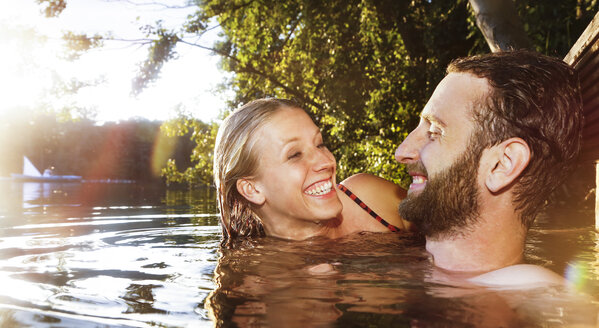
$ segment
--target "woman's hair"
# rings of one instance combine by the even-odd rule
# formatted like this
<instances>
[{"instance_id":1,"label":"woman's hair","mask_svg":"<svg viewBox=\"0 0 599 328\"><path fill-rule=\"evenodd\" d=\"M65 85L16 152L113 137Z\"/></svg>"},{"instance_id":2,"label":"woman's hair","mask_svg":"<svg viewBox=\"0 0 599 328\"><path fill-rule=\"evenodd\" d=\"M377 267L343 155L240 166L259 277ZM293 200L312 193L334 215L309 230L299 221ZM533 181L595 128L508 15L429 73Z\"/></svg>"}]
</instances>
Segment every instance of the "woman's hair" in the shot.
<instances>
[{"instance_id":1,"label":"woman's hair","mask_svg":"<svg viewBox=\"0 0 599 328\"><path fill-rule=\"evenodd\" d=\"M216 139L214 151L214 179L217 190L217 195L221 216L221 222L223 226L223 235L226 242L241 237L264 236L265 232L259 217L253 212L250 203L237 190L237 180L242 178L255 176L257 172L259 156L255 151L256 141L255 135L262 126L277 112L282 108L300 108L295 102L284 99L265 98L252 101L237 109L225 119L219 129Z\"/></svg>"}]
</instances>

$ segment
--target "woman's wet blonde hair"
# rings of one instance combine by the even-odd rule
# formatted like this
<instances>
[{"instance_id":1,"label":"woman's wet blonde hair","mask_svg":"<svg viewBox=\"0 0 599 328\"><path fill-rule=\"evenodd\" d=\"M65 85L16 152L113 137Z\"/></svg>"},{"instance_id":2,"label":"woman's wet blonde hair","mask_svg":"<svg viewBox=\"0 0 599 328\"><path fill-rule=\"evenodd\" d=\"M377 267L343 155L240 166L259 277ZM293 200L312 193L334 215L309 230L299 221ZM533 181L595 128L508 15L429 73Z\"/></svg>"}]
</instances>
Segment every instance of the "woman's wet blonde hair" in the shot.
<instances>
[{"instance_id":1,"label":"woman's wet blonde hair","mask_svg":"<svg viewBox=\"0 0 599 328\"><path fill-rule=\"evenodd\" d=\"M264 228L259 217L254 213L249 202L237 190L237 179L255 176L257 172L259 156L255 150L256 142L255 136L259 129L277 112L283 108L299 108L297 104L291 100L270 98L265 98L252 101L237 109L225 119L219 129L216 139L214 151L214 180L217 190L217 197L220 210L224 240L229 241L242 237L265 236Z\"/></svg>"}]
</instances>

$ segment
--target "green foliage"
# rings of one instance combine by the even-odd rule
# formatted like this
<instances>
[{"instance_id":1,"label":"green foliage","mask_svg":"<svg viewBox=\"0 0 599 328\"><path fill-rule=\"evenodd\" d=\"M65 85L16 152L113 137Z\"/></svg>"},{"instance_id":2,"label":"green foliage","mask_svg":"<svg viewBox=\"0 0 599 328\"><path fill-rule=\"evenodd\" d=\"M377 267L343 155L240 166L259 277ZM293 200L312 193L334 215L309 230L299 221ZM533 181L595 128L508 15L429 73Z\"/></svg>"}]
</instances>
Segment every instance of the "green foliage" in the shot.
<instances>
[{"instance_id":1,"label":"green foliage","mask_svg":"<svg viewBox=\"0 0 599 328\"><path fill-rule=\"evenodd\" d=\"M466 1L448 2L354 1L335 1L323 2L297 0L284 2L272 1L205 1L201 3L196 25L206 26L211 18L217 18L225 37L213 47L222 57L222 69L236 73L228 86L236 92L231 108L256 98L266 96L293 98L313 114L314 119L324 132L326 142L337 158L340 179L358 172L370 172L398 182L405 178L393 157L395 148L418 121L418 114L433 88L442 77L444 68L451 58L468 54L474 42L464 37L468 32L467 20L469 13Z\"/></svg>"},{"instance_id":2,"label":"green foliage","mask_svg":"<svg viewBox=\"0 0 599 328\"><path fill-rule=\"evenodd\" d=\"M369 172L400 183L407 181L407 175L393 159L394 150L419 121L418 116L437 83L443 78L446 65L454 58L489 51L466 0L446 1L349 0L338 1L288 0L204 0L195 2L199 8L178 31L163 29L159 21L155 27L144 27L150 42L149 57L140 66L140 70L134 81L134 93L139 92L158 76L163 64L176 56L175 45L182 43L207 49L220 56L222 70L234 73L225 87L235 92L235 98L228 104L231 109L256 98L268 96L294 99L310 112L324 134L326 142L338 161L338 172L341 179L358 172ZM599 8L597 0L541 1L524 0L516 2L517 10L536 49L546 54L563 57ZM210 183L212 167L212 147L217 126L183 117L163 129L171 134L187 136L197 145L190 158L193 165L184 170L179 159L170 161L162 173L169 182ZM211 29L216 20L223 36L211 47L197 43L198 38ZM61 3L56 0L38 2Z\"/></svg>"},{"instance_id":3,"label":"green foliage","mask_svg":"<svg viewBox=\"0 0 599 328\"><path fill-rule=\"evenodd\" d=\"M359 172L369 172L397 182L406 182L407 176L393 158L394 150L418 122L418 115L436 85L443 77L446 65L456 57L489 51L466 1L373 1L363 0L322 2L305 0L283 1L211 0L200 2L198 12L187 24L202 33L215 17L223 31L223 39L216 43L213 50L222 57L221 68L236 73L228 86L237 94L229 107L234 108L255 98L267 96L293 98L313 114L337 160L340 179ZM598 9L596 1L555 1L546 2L520 1L516 3L530 37L538 50L552 55L563 56ZM194 154L211 149L202 143ZM208 165L202 171L197 164L194 170L207 175ZM167 176L175 171L164 171ZM187 176L185 182L194 178Z\"/></svg>"},{"instance_id":4,"label":"green foliage","mask_svg":"<svg viewBox=\"0 0 599 328\"><path fill-rule=\"evenodd\" d=\"M177 166L175 159L169 159L165 168L162 169L161 175L166 178L167 184L174 183L186 183L189 187L199 184L207 185L212 183L213 150L218 127L217 123L204 123L185 114L180 114L178 118L165 122L161 127L162 131L168 136L172 137L179 136L188 136L195 146L191 154L191 160L193 164L181 172Z\"/></svg>"},{"instance_id":5,"label":"green foliage","mask_svg":"<svg viewBox=\"0 0 599 328\"><path fill-rule=\"evenodd\" d=\"M581 34L591 20L599 10L599 4L597 0L580 0L574 1L552 0L539 1L527 0L525 1L515 1L520 16L524 24L525 30L535 46L536 50L542 53L563 58Z\"/></svg>"},{"instance_id":6,"label":"green foliage","mask_svg":"<svg viewBox=\"0 0 599 328\"><path fill-rule=\"evenodd\" d=\"M46 17L55 17L59 15L65 9L67 4L65 0L37 0L38 4L42 5L43 9L42 10Z\"/></svg>"},{"instance_id":7,"label":"green foliage","mask_svg":"<svg viewBox=\"0 0 599 328\"><path fill-rule=\"evenodd\" d=\"M101 47L103 44L103 37L97 34L91 37L84 34L76 34L72 32L68 31L63 34L63 38L66 42L67 47L68 51L66 58L69 60L73 60L78 59L85 52L93 48Z\"/></svg>"},{"instance_id":8,"label":"green foliage","mask_svg":"<svg viewBox=\"0 0 599 328\"><path fill-rule=\"evenodd\" d=\"M159 77L160 70L164 62L165 62L176 57L175 47L179 39L175 32L170 31L162 27L160 21L158 21L156 26L146 26L142 29L146 31L146 35L156 37L150 43L148 58L139 65L139 70L132 83L132 94L137 95L151 82L155 80Z\"/></svg>"}]
</instances>

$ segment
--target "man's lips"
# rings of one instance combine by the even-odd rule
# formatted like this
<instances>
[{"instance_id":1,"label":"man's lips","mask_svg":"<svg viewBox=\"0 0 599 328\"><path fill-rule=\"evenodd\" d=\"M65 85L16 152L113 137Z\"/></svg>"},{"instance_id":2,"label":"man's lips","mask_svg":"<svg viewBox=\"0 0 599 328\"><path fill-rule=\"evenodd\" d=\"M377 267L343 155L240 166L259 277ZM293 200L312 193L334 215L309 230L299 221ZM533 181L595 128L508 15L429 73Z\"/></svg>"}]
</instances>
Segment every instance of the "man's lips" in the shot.
<instances>
[{"instance_id":1,"label":"man's lips","mask_svg":"<svg viewBox=\"0 0 599 328\"><path fill-rule=\"evenodd\" d=\"M410 192L424 189L428 180L427 177L421 174L417 173L409 173L412 177L412 183L410 184L409 191Z\"/></svg>"}]
</instances>

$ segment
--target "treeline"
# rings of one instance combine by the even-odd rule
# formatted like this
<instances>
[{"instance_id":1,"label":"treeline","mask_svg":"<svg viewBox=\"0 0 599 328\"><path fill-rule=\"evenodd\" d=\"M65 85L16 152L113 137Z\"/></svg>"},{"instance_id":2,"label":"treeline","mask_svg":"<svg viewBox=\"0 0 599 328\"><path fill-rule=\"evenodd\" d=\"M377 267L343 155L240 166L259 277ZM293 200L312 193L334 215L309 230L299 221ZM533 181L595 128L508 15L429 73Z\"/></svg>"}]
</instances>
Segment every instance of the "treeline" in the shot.
<instances>
[{"instance_id":1,"label":"treeline","mask_svg":"<svg viewBox=\"0 0 599 328\"><path fill-rule=\"evenodd\" d=\"M162 122L139 119L118 122L110 122L100 125L90 119L78 119L62 118L60 114L24 110L0 115L0 176L7 176L11 173L22 173L23 156L27 156L41 172L50 167L54 167L54 174L80 175L87 179L124 179L140 181L148 181L161 180L161 169L165 167L168 159L173 158L184 167L190 166L190 155L195 145L190 139L191 133L178 137L170 137L161 131Z\"/></svg>"},{"instance_id":2,"label":"treeline","mask_svg":"<svg viewBox=\"0 0 599 328\"><path fill-rule=\"evenodd\" d=\"M220 67L232 76L223 82L222 88L233 91L234 95L226 107L231 110L254 99L264 97L292 98L313 115L338 163L338 178L342 179L358 172L369 172L405 185L410 178L393 157L394 150L419 121L419 115L438 82L443 78L447 64L456 57L490 52L485 39L478 27L470 3L487 1L465 0L445 1L355 0L333 1L292 0L280 1L226 0L205 0L188 2L198 9L179 26L166 28L161 22L141 28L147 32L148 56L140 66L133 83L135 93L143 92L145 87L160 77L160 70L170 60L176 58L179 47L195 46L221 57ZM516 13L492 12L488 15L518 15L534 51L562 58L599 10L598 0L520 0L513 2ZM193 184L200 182L211 183L212 147L217 126L185 118L169 128L170 134L188 135L196 145L190 159L174 158L169 162L165 173L169 181ZM48 16L58 16L69 1L38 0ZM87 40L85 50L96 44L98 36L66 35L66 39L77 44ZM211 44L201 37L216 28L220 29L220 38Z\"/></svg>"},{"instance_id":3,"label":"treeline","mask_svg":"<svg viewBox=\"0 0 599 328\"><path fill-rule=\"evenodd\" d=\"M198 10L179 31L160 30L148 56L147 66L157 68L176 54L177 43L190 44L191 36L199 36L211 27L214 21L218 22L223 37L212 46L212 51L221 57L221 68L234 74L225 87L236 92L228 107L232 109L251 100L262 97L293 98L312 114L322 131L325 141L337 159L340 180L357 172L369 172L403 184L409 180L407 174L394 160L394 150L419 121L419 114L437 84L444 76L446 66L453 58L490 51L478 27L468 1L400 1L394 0L372 1L351 0L347 1L236 1L208 0L198 2ZM557 57L563 57L597 12L599 4L596 0L542 1L523 0L515 2L516 10L534 50ZM209 163L212 155L204 144L195 151L194 164ZM213 130L198 129L193 138L212 140ZM170 165L168 174L178 178L176 165ZM211 166L206 164L200 172L211 170ZM195 177L187 175L187 181L192 183Z\"/></svg>"}]
</instances>

